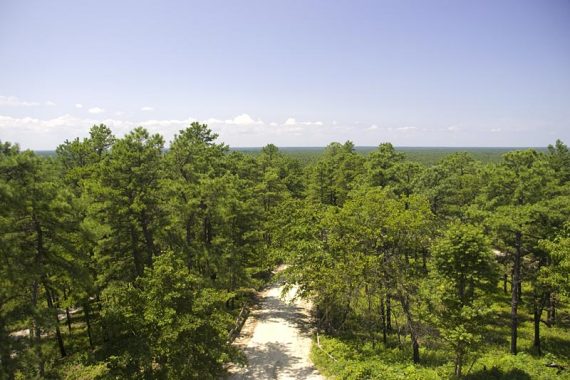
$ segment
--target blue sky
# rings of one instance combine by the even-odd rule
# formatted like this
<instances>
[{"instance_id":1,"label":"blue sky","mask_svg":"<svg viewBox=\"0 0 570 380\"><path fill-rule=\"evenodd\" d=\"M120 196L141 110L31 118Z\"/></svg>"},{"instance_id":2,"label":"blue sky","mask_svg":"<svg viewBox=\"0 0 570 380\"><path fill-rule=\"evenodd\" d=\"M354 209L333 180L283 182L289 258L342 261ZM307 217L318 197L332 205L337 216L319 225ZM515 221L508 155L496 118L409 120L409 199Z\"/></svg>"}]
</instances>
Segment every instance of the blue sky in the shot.
<instances>
[{"instance_id":1,"label":"blue sky","mask_svg":"<svg viewBox=\"0 0 570 380\"><path fill-rule=\"evenodd\" d=\"M207 1L57 1L0 0L0 140L18 142L23 148L52 149L67 138L86 135L91 124L105 122L120 136L139 124L164 135L167 140L192 120L206 122L231 146L259 146L271 143L283 146L321 146L333 141L353 140L357 145L376 145L387 140L399 146L544 146L560 138L570 144L570 0L453 0L315 1L311 0Z\"/></svg>"}]
</instances>

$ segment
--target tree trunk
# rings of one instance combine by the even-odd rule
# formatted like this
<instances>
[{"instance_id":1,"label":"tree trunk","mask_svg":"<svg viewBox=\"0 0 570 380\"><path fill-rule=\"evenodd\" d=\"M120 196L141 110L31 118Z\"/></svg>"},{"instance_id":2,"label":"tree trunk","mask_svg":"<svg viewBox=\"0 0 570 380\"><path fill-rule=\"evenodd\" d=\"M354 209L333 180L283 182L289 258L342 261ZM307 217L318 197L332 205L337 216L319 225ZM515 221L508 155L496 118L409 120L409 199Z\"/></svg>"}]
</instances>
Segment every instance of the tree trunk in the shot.
<instances>
[{"instance_id":1,"label":"tree trunk","mask_svg":"<svg viewBox=\"0 0 570 380\"><path fill-rule=\"evenodd\" d=\"M60 352L62 358L66 356L66 352L64 344L59 325L59 321L58 312L56 308L54 308L52 297L50 292L44 284L48 308L55 316L55 320L56 338Z\"/></svg>"},{"instance_id":2,"label":"tree trunk","mask_svg":"<svg viewBox=\"0 0 570 380\"><path fill-rule=\"evenodd\" d=\"M455 369L454 373L457 378L461 378L462 374L463 358L463 348L461 344L459 344L457 348L456 354L455 365Z\"/></svg>"},{"instance_id":3,"label":"tree trunk","mask_svg":"<svg viewBox=\"0 0 570 380\"><path fill-rule=\"evenodd\" d=\"M35 347L34 348L35 354L38 361L38 372L41 378L45 378L45 365L41 345L41 332L40 321L37 314L37 310L39 299L40 285L38 280L34 280L32 290L32 306L34 311L33 316L33 326L29 336L32 338L32 343ZM36 249L35 264L40 272L43 274L44 256L43 233L39 221L34 213L32 213L32 218L36 235Z\"/></svg>"},{"instance_id":4,"label":"tree trunk","mask_svg":"<svg viewBox=\"0 0 570 380\"><path fill-rule=\"evenodd\" d=\"M386 296L386 330L389 331L387 332L392 331L391 314L391 298L389 294L387 295Z\"/></svg>"},{"instance_id":5,"label":"tree trunk","mask_svg":"<svg viewBox=\"0 0 570 380\"><path fill-rule=\"evenodd\" d=\"M503 289L505 294L509 293L508 292L507 286L508 282L508 276L506 272L503 277Z\"/></svg>"},{"instance_id":6,"label":"tree trunk","mask_svg":"<svg viewBox=\"0 0 570 380\"><path fill-rule=\"evenodd\" d=\"M148 218L145 212L142 213L140 217L141 227L145 241L147 253L146 258L146 267L152 267L153 259L156 253L157 253L155 248L153 235L151 230L148 227L149 223Z\"/></svg>"},{"instance_id":7,"label":"tree trunk","mask_svg":"<svg viewBox=\"0 0 570 380\"><path fill-rule=\"evenodd\" d=\"M72 328L71 319L71 315L68 307L65 308L66 314L66 321L68 328L69 334L71 335Z\"/></svg>"},{"instance_id":8,"label":"tree trunk","mask_svg":"<svg viewBox=\"0 0 570 380\"><path fill-rule=\"evenodd\" d=\"M410 309L409 300L403 296L399 296L404 313L406 317L407 325L410 332L410 337L412 342L413 356L413 362L417 364L420 362L419 345L417 338L416 330L412 315Z\"/></svg>"},{"instance_id":9,"label":"tree trunk","mask_svg":"<svg viewBox=\"0 0 570 380\"><path fill-rule=\"evenodd\" d=\"M383 338L383 343L385 347L387 343L387 334L386 321L385 308L384 301L381 297L380 305L381 317L382 330Z\"/></svg>"},{"instance_id":10,"label":"tree trunk","mask_svg":"<svg viewBox=\"0 0 570 380\"><path fill-rule=\"evenodd\" d=\"M398 343L401 347L402 344L401 335L401 329L399 325L398 326L398 321L399 320L395 319L396 329L398 341Z\"/></svg>"},{"instance_id":11,"label":"tree trunk","mask_svg":"<svg viewBox=\"0 0 570 380\"><path fill-rule=\"evenodd\" d=\"M551 292L549 296L547 314L547 318L548 326L550 327L554 326L555 322L556 313L555 308L555 302L556 304L555 296L554 292Z\"/></svg>"},{"instance_id":12,"label":"tree trunk","mask_svg":"<svg viewBox=\"0 0 570 380\"><path fill-rule=\"evenodd\" d=\"M32 327L30 330L30 334L31 342L34 347L35 356L38 361L38 373L41 379L45 377L45 368L43 355L41 345L41 332L40 323L36 313L33 313L33 320ZM38 301L39 293L39 285L37 281L34 281L32 289L32 307L36 309Z\"/></svg>"},{"instance_id":13,"label":"tree trunk","mask_svg":"<svg viewBox=\"0 0 570 380\"><path fill-rule=\"evenodd\" d=\"M520 280L521 251L521 241L522 235L520 232L516 232L515 237L515 251L513 267L511 304L511 339L510 350L511 354L516 355L517 353L517 343L518 321L519 286Z\"/></svg>"},{"instance_id":14,"label":"tree trunk","mask_svg":"<svg viewBox=\"0 0 570 380\"><path fill-rule=\"evenodd\" d=\"M86 323L87 331L89 342L90 348L93 348L92 332L91 328L90 317L90 311L89 300L87 300L84 304L84 305L83 309Z\"/></svg>"},{"instance_id":15,"label":"tree trunk","mask_svg":"<svg viewBox=\"0 0 570 380\"><path fill-rule=\"evenodd\" d=\"M414 332L410 332L412 341L413 355L413 362L416 364L420 363L419 344L416 337Z\"/></svg>"},{"instance_id":16,"label":"tree trunk","mask_svg":"<svg viewBox=\"0 0 570 380\"><path fill-rule=\"evenodd\" d=\"M65 308L66 316L66 321L68 328L69 334L71 335L72 326L71 325L71 317L69 309L69 307L67 307ZM63 289L63 295L65 300L67 300L67 293L65 287ZM59 308L59 305L58 306Z\"/></svg>"},{"instance_id":17,"label":"tree trunk","mask_svg":"<svg viewBox=\"0 0 570 380\"><path fill-rule=\"evenodd\" d=\"M365 287L365 292L367 296L368 310L367 316L368 322L368 332L370 337L372 337L372 344L373 348L375 348L376 338L373 314L372 309L372 296L371 296L368 284L366 284Z\"/></svg>"},{"instance_id":18,"label":"tree trunk","mask_svg":"<svg viewBox=\"0 0 570 380\"><path fill-rule=\"evenodd\" d=\"M533 346L536 350L539 355L542 355L541 349L540 334L540 322L542 311L542 307L538 304L539 300L535 300L534 311L533 310L534 318L534 339Z\"/></svg>"},{"instance_id":19,"label":"tree trunk","mask_svg":"<svg viewBox=\"0 0 570 380\"><path fill-rule=\"evenodd\" d=\"M139 277L143 275L144 271L144 267L142 258L137 246L138 241L136 232L134 228L131 224L130 228L131 242L131 246L134 264L137 277Z\"/></svg>"}]
</instances>

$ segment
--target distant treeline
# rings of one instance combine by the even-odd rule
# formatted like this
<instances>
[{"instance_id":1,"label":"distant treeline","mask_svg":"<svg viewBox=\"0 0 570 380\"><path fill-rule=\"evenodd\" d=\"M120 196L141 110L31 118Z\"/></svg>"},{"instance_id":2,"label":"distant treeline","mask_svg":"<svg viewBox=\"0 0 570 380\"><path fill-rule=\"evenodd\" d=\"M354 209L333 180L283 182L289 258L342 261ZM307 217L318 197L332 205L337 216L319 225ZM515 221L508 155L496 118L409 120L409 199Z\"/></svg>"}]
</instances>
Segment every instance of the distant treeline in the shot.
<instances>
[{"instance_id":1,"label":"distant treeline","mask_svg":"<svg viewBox=\"0 0 570 380\"><path fill-rule=\"evenodd\" d=\"M408 160L419 162L430 166L435 164L446 156L454 153L463 152L467 153L476 160L486 163L499 162L503 154L516 150L533 149L539 152L546 152L548 148L542 147L395 147L395 151L405 153ZM282 153L298 160L304 165L311 163L316 162L326 149L326 147L278 147ZM261 153L263 147L229 147L229 151L237 151L255 155ZM355 146L355 153L367 155L378 147L370 146ZM39 150L35 153L41 156L51 156L55 155L55 151L51 150Z\"/></svg>"}]
</instances>

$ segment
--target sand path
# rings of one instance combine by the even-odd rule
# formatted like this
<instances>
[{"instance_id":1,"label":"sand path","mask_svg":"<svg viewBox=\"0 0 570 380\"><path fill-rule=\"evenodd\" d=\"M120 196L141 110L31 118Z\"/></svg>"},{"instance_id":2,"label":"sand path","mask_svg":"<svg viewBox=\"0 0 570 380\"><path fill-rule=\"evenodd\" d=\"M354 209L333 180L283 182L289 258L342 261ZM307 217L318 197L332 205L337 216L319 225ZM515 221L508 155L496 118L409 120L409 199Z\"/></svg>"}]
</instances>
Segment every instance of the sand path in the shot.
<instances>
[{"instance_id":1,"label":"sand path","mask_svg":"<svg viewBox=\"0 0 570 380\"><path fill-rule=\"evenodd\" d=\"M275 284L261 294L262 298L258 309L253 312L246 322L240 336L235 342L243 348L249 364L243 368L234 368L229 379L295 379L324 380L312 364L309 358L312 341L310 335L309 314L310 304L301 300L291 301L298 289L292 288L283 300L280 296L283 288L283 284Z\"/></svg>"}]
</instances>

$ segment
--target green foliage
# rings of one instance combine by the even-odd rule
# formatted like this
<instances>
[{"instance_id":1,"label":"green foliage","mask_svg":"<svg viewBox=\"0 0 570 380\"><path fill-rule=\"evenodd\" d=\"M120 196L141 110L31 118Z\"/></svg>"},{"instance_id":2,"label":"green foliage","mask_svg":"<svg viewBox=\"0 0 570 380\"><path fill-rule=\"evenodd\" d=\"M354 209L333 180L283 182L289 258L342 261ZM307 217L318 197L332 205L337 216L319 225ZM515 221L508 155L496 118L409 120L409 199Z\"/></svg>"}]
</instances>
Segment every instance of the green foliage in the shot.
<instances>
[{"instance_id":1,"label":"green foliage","mask_svg":"<svg viewBox=\"0 0 570 380\"><path fill-rule=\"evenodd\" d=\"M50 156L37 155L6 142L0 144L0 304L0 378L68 378L72 379L137 378L189 379L222 377L226 364L244 359L228 341L228 334L247 294L264 284L273 266L286 262L288 283L299 285L299 295L313 300L323 347L337 362L315 346L312 357L323 372L340 379L438 379L466 373L466 378L568 378L567 370L560 373L544 364L569 366L568 300L570 296L568 221L570 217L569 150L560 140L546 150L479 149L461 153L446 149L395 148L388 142L376 148L357 149L350 141L330 144L325 150L280 148L270 144L256 152L230 150L205 124L193 123L174 137L167 150L163 138L140 127L117 139L106 125L93 125L88 138L67 140ZM497 270L504 274L502 289L496 286ZM507 340L512 339L511 351L518 356L507 354Z\"/></svg>"},{"instance_id":2,"label":"green foliage","mask_svg":"<svg viewBox=\"0 0 570 380\"><path fill-rule=\"evenodd\" d=\"M288 257L290 282L298 283L304 294L313 298L320 328L343 341L378 346L382 333L382 347L389 348L396 322L399 352L412 353L413 361L430 366L430 353L446 352L437 366L444 371L420 374L418 378L447 378L452 373L460 377L472 360L477 360L488 347L498 341L504 344L507 331L501 330L501 339L488 333L484 327L494 325L493 314L498 308L512 336L511 352L517 353L517 337L520 345L528 344L529 334L533 337L532 352L541 354L541 313L548 307L548 326L552 329L553 316L566 294L566 241L559 233L569 214L568 189L552 169L559 170L566 154L563 144L559 143L547 156L534 150L507 153L501 164L484 167L466 154L453 154L428 169L408 167L403 157L387 143L368 155L364 165L367 170L351 176L353 185L343 187L349 191L336 203L335 178L343 178L342 146L334 143L313 168L307 202L293 206L305 209L293 214L284 212L287 227L282 235L288 239L291 253ZM321 363L330 374L342 378L392 378L417 376L401 369L393 373L381 365L378 358L358 356L336 363L321 355ZM508 276L512 273L510 327L504 308L510 302L502 295L498 305L496 284L500 265L505 271L505 289ZM483 368L477 372L506 377L538 373L535 368L520 370L498 365L492 373ZM525 330L522 315L528 310L533 315L532 330ZM333 352L344 354L345 349L334 347ZM564 364L568 357L557 358ZM309 201L320 200L320 205Z\"/></svg>"},{"instance_id":3,"label":"green foliage","mask_svg":"<svg viewBox=\"0 0 570 380\"><path fill-rule=\"evenodd\" d=\"M157 257L152 268L147 268L143 276L139 278L133 286L126 286L104 294L109 306L104 321L117 327L116 331L121 334L112 348L112 374L123 377L137 377L138 372L148 372L153 378L186 379L220 375L223 370L223 364L237 358L235 349L226 345L227 333L232 322L232 316L222 308L231 295L203 287L199 278L191 274L183 261L171 252L166 252Z\"/></svg>"},{"instance_id":4,"label":"green foliage","mask_svg":"<svg viewBox=\"0 0 570 380\"><path fill-rule=\"evenodd\" d=\"M444 219L457 218L463 218L466 208L477 196L482 185L481 176L481 167L473 158L466 153L453 153L441 160L438 164L433 166L426 170L418 180L418 185L421 190L430 200L432 210L435 214Z\"/></svg>"},{"instance_id":5,"label":"green foliage","mask_svg":"<svg viewBox=\"0 0 570 380\"><path fill-rule=\"evenodd\" d=\"M441 335L451 346L455 354L455 375L461 377L464 363L469 351L473 351L480 339L480 326L482 322L482 318L487 311L484 304L485 296L495 290L497 277L494 262L489 243L480 229L470 225L452 224L442 237L435 242L432 248L434 259L434 279L437 286L434 295L441 301L441 305L435 306L435 314Z\"/></svg>"},{"instance_id":6,"label":"green foliage","mask_svg":"<svg viewBox=\"0 0 570 380\"><path fill-rule=\"evenodd\" d=\"M432 248L435 272L447 289L452 288L452 292L446 291L443 297L449 297L443 300L448 308L456 305L460 307L472 304L479 292L487 292L494 290L497 278L494 261L489 242L480 228L466 224L454 223L445 231L444 235L433 244Z\"/></svg>"},{"instance_id":7,"label":"green foliage","mask_svg":"<svg viewBox=\"0 0 570 380\"><path fill-rule=\"evenodd\" d=\"M348 194L355 184L355 179L362 173L362 157L356 154L354 150L354 146L352 142L348 141L343 144L335 142L328 145L319 161L312 167L308 189L308 198L316 202L329 205L341 206L347 198Z\"/></svg>"},{"instance_id":8,"label":"green foliage","mask_svg":"<svg viewBox=\"0 0 570 380\"><path fill-rule=\"evenodd\" d=\"M539 271L538 277L538 281L540 285L549 290L554 291L558 290L562 294L566 296L570 296L570 222L567 222L564 230L551 240L544 240L539 243L549 255L549 261L548 265L542 266Z\"/></svg>"},{"instance_id":9,"label":"green foliage","mask_svg":"<svg viewBox=\"0 0 570 380\"><path fill-rule=\"evenodd\" d=\"M285 200L303 195L300 166L270 148L259 163L242 154L229 154L226 146L215 142L217 137L205 125L194 123L175 138L166 154L162 137L139 127L117 140L105 125L93 126L87 139L67 141L58 148L54 159L39 158L30 152L20 152L17 146L3 142L0 152L0 198L8 207L0 209L0 285L0 336L3 342L0 352L1 378L59 376L58 372L75 371L76 377L175 378L217 377L227 361L239 361L240 357L228 343L228 333L244 298L242 289L263 285L263 274L276 262L269 252L275 248L270 235L278 226L276 211ZM10 333L26 335L30 326L31 339L16 339Z\"/></svg>"}]
</instances>

